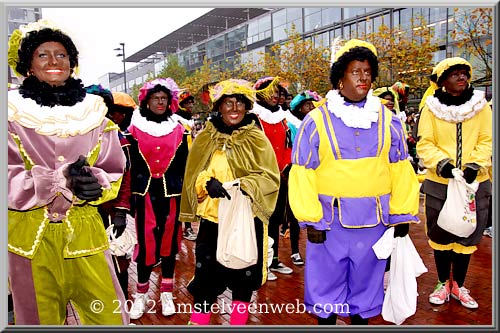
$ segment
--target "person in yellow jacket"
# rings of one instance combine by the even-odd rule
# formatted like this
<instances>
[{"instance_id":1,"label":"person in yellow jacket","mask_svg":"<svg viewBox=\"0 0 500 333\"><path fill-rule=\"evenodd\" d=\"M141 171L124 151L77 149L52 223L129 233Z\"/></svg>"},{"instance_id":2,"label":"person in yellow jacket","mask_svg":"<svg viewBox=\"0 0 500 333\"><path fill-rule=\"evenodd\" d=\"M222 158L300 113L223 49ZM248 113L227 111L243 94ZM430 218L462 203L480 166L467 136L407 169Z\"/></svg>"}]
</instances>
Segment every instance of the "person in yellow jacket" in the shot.
<instances>
[{"instance_id":1,"label":"person in yellow jacket","mask_svg":"<svg viewBox=\"0 0 500 333\"><path fill-rule=\"evenodd\" d=\"M467 308L477 308L478 304L470 295L464 284L471 255L476 249L487 221L489 201L492 186L487 170L491 164L492 150L492 112L482 91L476 90L471 86L472 67L467 60L457 57L444 59L434 67L431 77L431 85L425 94L420 106L421 112L418 129L417 153L428 170L422 188L425 198L426 229L430 245L434 250L434 255L438 276L438 282L434 291L429 296L429 302L433 304L442 304L452 296ZM466 183L479 182L479 187L476 193L477 226L475 232L467 238L458 237L440 228L437 224L438 217L446 199L448 182L453 176L451 171L456 168L462 170Z\"/></svg>"}]
</instances>

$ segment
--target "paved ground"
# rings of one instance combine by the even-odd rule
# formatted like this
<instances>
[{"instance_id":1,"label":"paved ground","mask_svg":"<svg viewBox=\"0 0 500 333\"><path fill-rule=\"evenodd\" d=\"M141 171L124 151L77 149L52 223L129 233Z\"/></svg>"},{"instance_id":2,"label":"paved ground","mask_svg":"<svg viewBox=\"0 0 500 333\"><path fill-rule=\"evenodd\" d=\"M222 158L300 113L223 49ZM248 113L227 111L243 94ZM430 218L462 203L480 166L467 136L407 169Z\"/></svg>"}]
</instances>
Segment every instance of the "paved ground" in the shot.
<instances>
[{"instance_id":1,"label":"paved ground","mask_svg":"<svg viewBox=\"0 0 500 333\"><path fill-rule=\"evenodd\" d=\"M428 301L428 295L432 292L437 280L432 251L428 245L424 230L424 222L410 230L410 235L418 251L429 271L418 278L418 291L419 295L416 314L407 319L403 325L421 325L425 326L444 325L492 325L492 238L484 236L478 247L478 251L472 256L468 275L465 284L471 291L471 295L479 302L479 309L471 310L464 307L457 301L453 299L441 306L432 305ZM303 272L304 268L295 266L293 275L278 275L278 280L267 282L254 296L253 302L257 304L282 304L302 302L303 298ZM174 294L176 304L192 305L192 298L185 288L194 273L194 253L193 248L194 242L183 240L180 256L176 266ZM189 313L177 313L169 317L161 316L161 306L159 300L159 288L160 270L158 266L153 271L149 296L153 301L150 305L155 305L150 311L138 320L131 321L137 325L186 325L189 319ZM248 325L316 325L317 321L312 315L305 313L296 313L272 312L267 313L251 314ZM283 262L292 268L289 239L280 238L280 257ZM211 319L211 325L229 325L229 313L213 315ZM129 295L135 294L136 288L136 266L132 263L130 269L130 276ZM69 307L68 312L68 325L78 324L78 316ZM379 316L370 320L370 325L392 325ZM218 300L219 304L230 304L230 292L226 291ZM302 229L300 246L303 256L305 249L305 231ZM340 319L336 322L340 325L349 323L349 319ZM422 206L420 217L424 221ZM133 228L132 222L128 227Z\"/></svg>"}]
</instances>

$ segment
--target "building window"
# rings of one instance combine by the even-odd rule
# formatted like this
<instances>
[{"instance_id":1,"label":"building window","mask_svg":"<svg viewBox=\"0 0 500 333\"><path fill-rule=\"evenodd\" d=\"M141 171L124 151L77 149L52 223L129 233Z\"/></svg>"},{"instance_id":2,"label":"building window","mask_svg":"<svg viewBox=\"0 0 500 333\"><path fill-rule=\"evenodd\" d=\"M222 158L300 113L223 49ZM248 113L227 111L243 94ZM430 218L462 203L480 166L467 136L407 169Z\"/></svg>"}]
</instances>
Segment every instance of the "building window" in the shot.
<instances>
[{"instance_id":1,"label":"building window","mask_svg":"<svg viewBox=\"0 0 500 333\"><path fill-rule=\"evenodd\" d=\"M280 10L272 14L273 16L273 41L278 41L283 40L288 38L288 36L292 29L292 26L294 26L296 32L301 33L303 32L302 19L302 8L285 8L287 9Z\"/></svg>"},{"instance_id":2,"label":"building window","mask_svg":"<svg viewBox=\"0 0 500 333\"><path fill-rule=\"evenodd\" d=\"M447 8L430 8L430 12L429 21L430 23L439 22L447 19Z\"/></svg>"},{"instance_id":3,"label":"building window","mask_svg":"<svg viewBox=\"0 0 500 333\"><path fill-rule=\"evenodd\" d=\"M257 71L258 71L262 70L261 66L264 59L265 46L264 48L264 46L241 54L241 63L249 63L253 64L253 68Z\"/></svg>"},{"instance_id":4,"label":"building window","mask_svg":"<svg viewBox=\"0 0 500 333\"><path fill-rule=\"evenodd\" d=\"M321 12L321 8L315 7L313 8L303 8L304 10L304 16L310 15L316 13Z\"/></svg>"},{"instance_id":5,"label":"building window","mask_svg":"<svg viewBox=\"0 0 500 333\"><path fill-rule=\"evenodd\" d=\"M19 26L23 23L15 22L8 22L9 31L9 35L13 33L14 31L15 30L19 28Z\"/></svg>"},{"instance_id":6,"label":"building window","mask_svg":"<svg viewBox=\"0 0 500 333\"><path fill-rule=\"evenodd\" d=\"M10 8L8 11L8 16L9 20L20 20L24 21L27 20L27 11L26 9L18 8Z\"/></svg>"},{"instance_id":7,"label":"building window","mask_svg":"<svg viewBox=\"0 0 500 333\"><path fill-rule=\"evenodd\" d=\"M245 46L246 34L246 27L242 27L242 28L237 29L226 34L226 51L238 50L239 49Z\"/></svg>"},{"instance_id":8,"label":"building window","mask_svg":"<svg viewBox=\"0 0 500 333\"><path fill-rule=\"evenodd\" d=\"M273 30L275 29L273 28L286 24L286 11L287 10L283 9L272 13L272 18Z\"/></svg>"},{"instance_id":9,"label":"building window","mask_svg":"<svg viewBox=\"0 0 500 333\"><path fill-rule=\"evenodd\" d=\"M408 30L411 28L412 14L412 9L410 8L406 8L408 9L401 10L400 13L400 18L401 30Z\"/></svg>"},{"instance_id":10,"label":"building window","mask_svg":"<svg viewBox=\"0 0 500 333\"><path fill-rule=\"evenodd\" d=\"M259 19L248 24L248 28L247 33L248 36L247 41L247 45L250 45L259 41L271 37L271 15L267 15Z\"/></svg>"},{"instance_id":11,"label":"building window","mask_svg":"<svg viewBox=\"0 0 500 333\"><path fill-rule=\"evenodd\" d=\"M314 13L313 13L304 17L304 32L313 31L311 30L317 29L317 28L322 26L321 17L321 12L319 11Z\"/></svg>"},{"instance_id":12,"label":"building window","mask_svg":"<svg viewBox=\"0 0 500 333\"><path fill-rule=\"evenodd\" d=\"M356 17L356 16L365 14L365 8L363 7L356 7L352 8L343 8L343 14L344 12L343 19L345 20L347 19Z\"/></svg>"},{"instance_id":13,"label":"building window","mask_svg":"<svg viewBox=\"0 0 500 333\"><path fill-rule=\"evenodd\" d=\"M324 8L321 13L322 15L322 19L321 21L323 26L331 25L332 24L339 23L341 20L341 8Z\"/></svg>"},{"instance_id":14,"label":"building window","mask_svg":"<svg viewBox=\"0 0 500 333\"><path fill-rule=\"evenodd\" d=\"M216 38L207 42L207 58L211 59L212 58L223 54L224 52L225 36L220 36Z\"/></svg>"},{"instance_id":15,"label":"building window","mask_svg":"<svg viewBox=\"0 0 500 333\"><path fill-rule=\"evenodd\" d=\"M314 36L314 47L316 48L323 47L328 48L330 44L329 39L329 34L328 32L324 32L324 33L317 35Z\"/></svg>"},{"instance_id":16,"label":"building window","mask_svg":"<svg viewBox=\"0 0 500 333\"><path fill-rule=\"evenodd\" d=\"M446 50L439 50L433 53L433 63L436 64L445 59L446 57Z\"/></svg>"}]
</instances>

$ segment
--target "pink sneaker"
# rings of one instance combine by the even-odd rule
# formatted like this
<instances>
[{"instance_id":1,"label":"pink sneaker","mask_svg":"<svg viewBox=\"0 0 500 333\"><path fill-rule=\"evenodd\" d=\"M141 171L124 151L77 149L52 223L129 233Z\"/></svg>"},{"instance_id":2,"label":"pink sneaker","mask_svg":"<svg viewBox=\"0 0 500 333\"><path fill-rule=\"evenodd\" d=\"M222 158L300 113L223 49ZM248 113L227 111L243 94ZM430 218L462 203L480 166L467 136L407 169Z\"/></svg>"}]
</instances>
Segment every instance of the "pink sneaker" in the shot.
<instances>
[{"instance_id":1,"label":"pink sneaker","mask_svg":"<svg viewBox=\"0 0 500 333\"><path fill-rule=\"evenodd\" d=\"M478 308L478 303L469 295L470 291L463 286L459 288L457 283L454 280L452 284L451 295L456 300L460 301L461 305L467 308L473 309Z\"/></svg>"},{"instance_id":2,"label":"pink sneaker","mask_svg":"<svg viewBox=\"0 0 500 333\"><path fill-rule=\"evenodd\" d=\"M439 282L439 280L434 290L429 296L429 302L433 304L440 305L444 304L446 302L444 301L449 301L450 293L450 283L448 279L446 282Z\"/></svg>"}]
</instances>

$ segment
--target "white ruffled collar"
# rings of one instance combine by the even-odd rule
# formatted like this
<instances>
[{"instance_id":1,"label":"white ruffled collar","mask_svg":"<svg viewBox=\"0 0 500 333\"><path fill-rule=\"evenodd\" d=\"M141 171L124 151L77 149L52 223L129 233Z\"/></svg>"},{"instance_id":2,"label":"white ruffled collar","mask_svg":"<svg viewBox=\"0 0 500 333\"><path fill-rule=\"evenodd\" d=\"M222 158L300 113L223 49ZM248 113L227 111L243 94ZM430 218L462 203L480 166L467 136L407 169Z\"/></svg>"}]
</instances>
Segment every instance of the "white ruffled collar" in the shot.
<instances>
[{"instance_id":1,"label":"white ruffled collar","mask_svg":"<svg viewBox=\"0 0 500 333\"><path fill-rule=\"evenodd\" d=\"M291 123L293 125L298 129L300 126L302 121L290 112L291 111L286 110L285 112L287 123Z\"/></svg>"},{"instance_id":2,"label":"white ruffled collar","mask_svg":"<svg viewBox=\"0 0 500 333\"><path fill-rule=\"evenodd\" d=\"M363 107L359 107L353 104L345 104L346 102L343 97L339 94L337 90L331 90L326 94L327 102L327 106L328 110L341 120L347 127L369 129L374 122L377 122L379 116L378 115L381 105L380 99L372 94L371 88L367 95L366 101Z\"/></svg>"},{"instance_id":3,"label":"white ruffled collar","mask_svg":"<svg viewBox=\"0 0 500 333\"><path fill-rule=\"evenodd\" d=\"M8 93L8 120L11 122L16 122L25 127L34 129L40 135L63 137L82 135L87 133L101 125L107 112L107 108L102 98L99 96L91 94L86 94L84 100L72 106L65 106L57 105L53 107L39 105L33 100L29 98L23 98L16 89Z\"/></svg>"},{"instance_id":4,"label":"white ruffled collar","mask_svg":"<svg viewBox=\"0 0 500 333\"><path fill-rule=\"evenodd\" d=\"M459 105L450 105L450 106L443 104L434 96L429 96L426 100L426 104L431 112L433 113L436 118L449 122L456 123L462 122L471 118L483 109L487 101L486 101L484 92L479 90L474 90L473 94L470 100L463 104Z\"/></svg>"},{"instance_id":5,"label":"white ruffled collar","mask_svg":"<svg viewBox=\"0 0 500 333\"><path fill-rule=\"evenodd\" d=\"M253 109L248 112L258 115L260 119L261 119L267 123L272 124L276 124L280 122L284 119L286 118L286 111L285 111L280 107L278 111L274 112L256 103L254 103L254 105Z\"/></svg>"},{"instance_id":6,"label":"white ruffled collar","mask_svg":"<svg viewBox=\"0 0 500 333\"><path fill-rule=\"evenodd\" d=\"M174 120L172 116L166 120L159 123L148 120L140 114L140 110L137 108L133 113L130 126L134 126L141 131L156 137L159 137L170 134L175 128L175 127L181 125L175 120Z\"/></svg>"},{"instance_id":7,"label":"white ruffled collar","mask_svg":"<svg viewBox=\"0 0 500 333\"><path fill-rule=\"evenodd\" d=\"M182 117L175 113L173 114L172 114L171 118L175 121L179 122L180 124L189 126L191 129L194 125L194 120L192 119L189 120Z\"/></svg>"}]
</instances>

